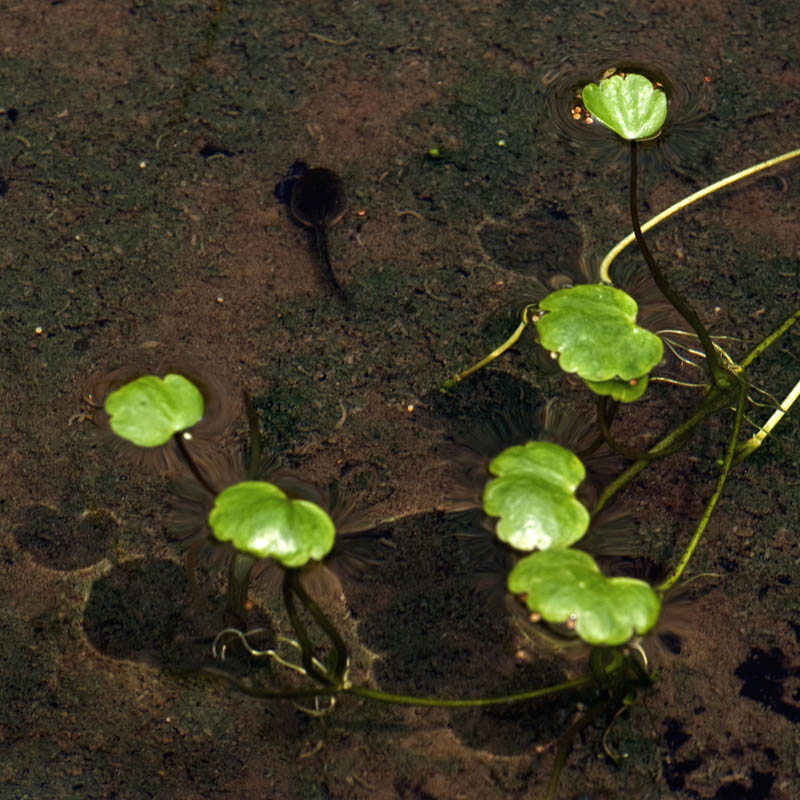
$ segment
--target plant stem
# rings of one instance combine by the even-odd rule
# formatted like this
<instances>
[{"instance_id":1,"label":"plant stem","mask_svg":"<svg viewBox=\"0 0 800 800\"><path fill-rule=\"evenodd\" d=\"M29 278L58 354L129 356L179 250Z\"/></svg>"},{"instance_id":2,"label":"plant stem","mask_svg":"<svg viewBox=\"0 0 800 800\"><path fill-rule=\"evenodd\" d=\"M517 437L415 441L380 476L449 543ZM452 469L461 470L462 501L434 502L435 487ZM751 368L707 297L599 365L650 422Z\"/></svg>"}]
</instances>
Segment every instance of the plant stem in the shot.
<instances>
[{"instance_id":1,"label":"plant stem","mask_svg":"<svg viewBox=\"0 0 800 800\"><path fill-rule=\"evenodd\" d=\"M592 515L598 513L616 493L634 478L654 459L665 456L678 449L683 439L699 424L709 416L726 405L730 399L730 390L714 386L698 406L693 414L683 423L648 450L647 456L640 458L605 488L592 510ZM741 363L740 368L748 366L761 355L796 323L800 320L799 308L763 340L751 350ZM751 447L744 451L748 445L744 444L737 447L737 455L736 462L740 461L756 448ZM790 394L780 406L787 411L789 406L794 401ZM762 441L771 429L770 427L761 437ZM779 421L771 418L772 427ZM747 385L742 381L739 388Z\"/></svg>"},{"instance_id":2,"label":"plant stem","mask_svg":"<svg viewBox=\"0 0 800 800\"><path fill-rule=\"evenodd\" d=\"M684 198L653 217L644 224L641 229L644 233L671 216L686 207L712 193L733 183L765 169L796 157L800 155L800 149L796 149L747 168L737 173L726 177ZM635 240L635 233L630 233L613 247L606 255L600 265L600 277L603 282L612 283L610 276L610 265L619 253Z\"/></svg>"},{"instance_id":3,"label":"plant stem","mask_svg":"<svg viewBox=\"0 0 800 800\"><path fill-rule=\"evenodd\" d=\"M738 447L734 463L739 463L747 457L759 447L774 428L800 396L800 381L798 381L777 409L763 426L749 439Z\"/></svg>"},{"instance_id":4,"label":"plant stem","mask_svg":"<svg viewBox=\"0 0 800 800\"><path fill-rule=\"evenodd\" d=\"M579 689L593 684L596 680L589 674L573 680L538 689L496 697L463 699L455 699L428 697L417 697L386 692L357 685L330 685L272 691L255 686L249 681L239 679L221 670L207 667L198 671L203 675L226 681L247 695L266 699L299 698L347 694L379 702L408 706L450 708L476 708L507 704L536 699L575 689Z\"/></svg>"},{"instance_id":5,"label":"plant stem","mask_svg":"<svg viewBox=\"0 0 800 800\"><path fill-rule=\"evenodd\" d=\"M730 383L727 372L720 363L714 346L708 333L694 310L673 288L664 274L657 265L645 241L639 222L637 199L638 153L636 140L631 140L631 171L629 200L631 220L636 240L652 276L658 287L668 300L689 323L699 338L705 353L711 377L715 384L726 386Z\"/></svg>"},{"instance_id":6,"label":"plant stem","mask_svg":"<svg viewBox=\"0 0 800 800\"><path fill-rule=\"evenodd\" d=\"M652 460L672 454L682 447L686 438L697 425L727 404L730 398L730 390L720 388L715 386L699 404L691 416L684 422L664 437L655 445L648 450L646 455L642 457L624 471L609 485L602 492L591 512L593 516L603 508L614 495L642 471ZM743 382L740 387L745 387Z\"/></svg>"},{"instance_id":7,"label":"plant stem","mask_svg":"<svg viewBox=\"0 0 800 800\"><path fill-rule=\"evenodd\" d=\"M442 386L442 391L450 389L465 378L484 367L493 360L501 355L514 344L520 337L529 323L527 313L529 306L526 306L523 310L520 324L511 336L502 344L478 362L461 372L446 380Z\"/></svg>"},{"instance_id":8,"label":"plant stem","mask_svg":"<svg viewBox=\"0 0 800 800\"><path fill-rule=\"evenodd\" d=\"M761 356L766 350L795 324L800 320L800 309L798 309L774 330L755 346L751 350L740 362L740 367L744 369L757 358Z\"/></svg>"},{"instance_id":9,"label":"plant stem","mask_svg":"<svg viewBox=\"0 0 800 800\"><path fill-rule=\"evenodd\" d=\"M328 673L318 669L314 662L313 648L306 628L295 607L292 595L297 581L296 570L292 569L286 569L283 582L283 598L286 611L301 648L302 663L307 675L325 686L335 690L339 688L332 682Z\"/></svg>"},{"instance_id":10,"label":"plant stem","mask_svg":"<svg viewBox=\"0 0 800 800\"><path fill-rule=\"evenodd\" d=\"M561 737L552 768L544 800L555 800L557 793L560 777L575 736L603 713L609 710L617 700L616 695L593 706L590 710L578 717Z\"/></svg>"},{"instance_id":11,"label":"plant stem","mask_svg":"<svg viewBox=\"0 0 800 800\"><path fill-rule=\"evenodd\" d=\"M769 419L749 440L738 446L734 463L739 463L757 449L800 396L800 382L798 382L789 393ZM743 369L759 357L800 319L800 309L798 309L752 349L744 358L740 364Z\"/></svg>"},{"instance_id":12,"label":"plant stem","mask_svg":"<svg viewBox=\"0 0 800 800\"><path fill-rule=\"evenodd\" d=\"M246 606L248 595L250 574L257 559L250 554L236 551L233 557L229 568L228 587L226 607L226 612L234 617L235 622L240 624L232 627L241 626L242 630L246 630L247 611Z\"/></svg>"},{"instance_id":13,"label":"plant stem","mask_svg":"<svg viewBox=\"0 0 800 800\"><path fill-rule=\"evenodd\" d=\"M472 708L506 704L535 699L590 685L595 681L591 675L587 675L580 678L543 688L503 696L488 698L452 699L429 697L418 697L391 693L356 685L346 687L345 691L350 694L372 700L399 705L450 708Z\"/></svg>"},{"instance_id":14,"label":"plant stem","mask_svg":"<svg viewBox=\"0 0 800 800\"><path fill-rule=\"evenodd\" d=\"M184 463L201 486L213 497L218 494L216 489L212 487L200 469L186 446L185 437L191 439L191 435L182 430L174 434L172 438L176 445L179 455Z\"/></svg>"},{"instance_id":15,"label":"plant stem","mask_svg":"<svg viewBox=\"0 0 800 800\"><path fill-rule=\"evenodd\" d=\"M336 655L333 677L334 686L342 682L347 668L348 660L347 646L338 631L303 587L300 578L299 570L289 570L289 578L292 590L298 597L304 606L330 640L334 647Z\"/></svg>"},{"instance_id":16,"label":"plant stem","mask_svg":"<svg viewBox=\"0 0 800 800\"><path fill-rule=\"evenodd\" d=\"M713 493L709 499L692 537L676 567L668 577L656 588L659 593L663 594L678 581L690 560L706 528L721 495L736 453L739 432L744 412L744 407L746 399L746 386L743 382L739 387L733 428L724 459L721 472Z\"/></svg>"},{"instance_id":17,"label":"plant stem","mask_svg":"<svg viewBox=\"0 0 800 800\"><path fill-rule=\"evenodd\" d=\"M615 414L617 404L615 400L609 408L608 397L603 395L596 395L597 411L596 419L601 430L602 439L615 453L623 458L631 460L637 460L646 457L646 454L639 451L634 451L628 448L613 437L610 428L610 421Z\"/></svg>"},{"instance_id":18,"label":"plant stem","mask_svg":"<svg viewBox=\"0 0 800 800\"><path fill-rule=\"evenodd\" d=\"M273 691L259 688L249 681L238 679L222 671L211 668L202 669L199 673L219 679L223 679L250 696L268 698L291 698L348 694L370 700L398 705L446 708L476 708L508 704L540 698L593 685L606 687L610 678L618 684L625 679L625 674L620 674L630 663L630 659L612 658L603 663L598 669L581 677L542 688L493 697L464 699L421 697L392 693L345 682L337 684L327 681L324 685L310 688ZM292 579L287 575L284 581L284 592ZM313 678L323 683L323 679L311 672ZM305 635L309 653L311 646ZM306 648L305 644L301 640L301 648ZM304 635L306 629L301 625Z\"/></svg>"}]
</instances>

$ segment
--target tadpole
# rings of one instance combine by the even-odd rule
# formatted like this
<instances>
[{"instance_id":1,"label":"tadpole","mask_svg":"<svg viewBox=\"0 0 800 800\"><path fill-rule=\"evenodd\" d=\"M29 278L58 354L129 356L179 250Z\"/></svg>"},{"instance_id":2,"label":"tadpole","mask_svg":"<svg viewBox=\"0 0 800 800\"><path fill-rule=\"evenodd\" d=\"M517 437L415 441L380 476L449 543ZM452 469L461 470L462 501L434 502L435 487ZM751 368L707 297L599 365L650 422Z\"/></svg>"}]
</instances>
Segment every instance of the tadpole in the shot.
<instances>
[{"instance_id":1,"label":"tadpole","mask_svg":"<svg viewBox=\"0 0 800 800\"><path fill-rule=\"evenodd\" d=\"M288 203L291 215L296 221L312 229L316 248L331 284L338 293L342 291L331 265L328 248L327 234L329 228L341 220L346 210L346 199L342 179L330 169L319 167L309 169L305 162L295 162L286 178L275 189L276 197L284 203Z\"/></svg>"}]
</instances>

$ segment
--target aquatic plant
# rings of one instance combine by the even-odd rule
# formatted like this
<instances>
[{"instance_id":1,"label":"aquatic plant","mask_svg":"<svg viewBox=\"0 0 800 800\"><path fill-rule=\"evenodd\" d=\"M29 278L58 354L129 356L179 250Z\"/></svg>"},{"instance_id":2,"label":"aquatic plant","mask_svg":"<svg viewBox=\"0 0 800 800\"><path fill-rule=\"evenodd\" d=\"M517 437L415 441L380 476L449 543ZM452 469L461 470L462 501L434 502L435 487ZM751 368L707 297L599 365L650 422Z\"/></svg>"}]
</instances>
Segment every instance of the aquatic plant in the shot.
<instances>
[{"instance_id":1,"label":"aquatic plant","mask_svg":"<svg viewBox=\"0 0 800 800\"><path fill-rule=\"evenodd\" d=\"M605 576L589 554L574 549L588 523L574 512L574 487L581 481L580 459L568 450L556 455L552 445L539 441L513 445L497 455L488 468L496 476L489 479L483 494L483 511L496 518L495 535L522 554L507 576L506 587L526 605L532 622L560 626L591 646L594 659L601 653L618 652L616 664L597 676L600 687L615 674L618 688L630 679L638 688L646 684L648 660L638 638L656 625L665 596L680 582L706 530L733 466L756 450L800 394L800 381L753 437L742 443L740 430L751 387L745 370L800 319L799 308L737 363L711 336L688 300L676 291L649 249L643 231L702 197L760 170L800 155L799 149L754 166L691 196L642 226L638 214L638 149L642 141L659 137L667 115L667 99L659 85L645 75L617 73L582 88L582 113L615 133L630 150L629 211L633 232L624 242L636 241L653 282L691 330L649 331L637 322L638 305L628 293L610 283L609 264L625 245L617 245L603 261L600 272L605 282L560 288L521 309L519 326L509 339L477 363L445 382L445 392L513 346L526 328L533 327L538 342L565 373L577 375L596 397L596 441L633 462L602 489L585 518L596 517L620 490L657 459L683 449L692 435L710 416L732 407L734 414L717 481L689 541L667 575L653 586L641 580ZM671 383L703 388L702 396L686 420L642 452L632 451L614 437L612 426L618 403L636 402L643 396L666 347L684 363L701 369L706 375L694 384L667 379ZM611 692L564 735L545 797L553 799L571 738L606 702L615 702ZM622 654L639 652L639 672L631 671ZM676 345L670 334L695 339L696 345ZM620 689L615 697L618 704L626 696Z\"/></svg>"},{"instance_id":2,"label":"aquatic plant","mask_svg":"<svg viewBox=\"0 0 800 800\"><path fill-rule=\"evenodd\" d=\"M193 431L206 413L203 394L184 374L140 375L111 392L104 401L112 432L141 448L175 447L183 465L204 492L203 517L210 536L222 546L232 548L228 609L240 625L221 630L214 643L214 654L223 660L231 642L240 642L251 654L267 658L308 681L276 687L259 685L219 669L206 668L203 674L221 679L254 697L330 699L345 693L386 703L456 708L472 708L518 702L587 687L596 688L596 701L565 731L557 751L545 798L555 798L559 777L575 734L605 714L613 719L655 680L642 639L656 626L670 590L679 584L702 538L734 464L748 456L766 437L800 392L797 386L755 438L740 442L740 430L750 387L745 370L800 319L800 308L737 362L714 341L687 299L678 294L648 248L637 210L639 142L659 135L667 115L667 101L659 87L645 75L616 73L582 89L585 112L625 141L631 153L630 212L633 234L654 283L692 330L677 332L700 343L692 352L704 373L703 394L687 419L642 452L633 451L617 440L612 429L618 403L639 402L653 381L653 373L667 349L675 353L675 345L663 332L640 325L638 305L631 295L608 282L561 287L522 309L520 326L501 347L445 384L449 389L508 349L528 326L564 372L578 376L596 398L595 435L576 451L540 437L510 445L489 459L477 501L469 491L459 502L479 505L493 536L517 556L506 580L506 589L525 606L530 624L546 626L553 638L579 638L589 650L588 671L578 678L509 695L466 699L394 694L352 682L347 642L304 586L302 569L325 559L334 551L337 531L333 513L274 475L260 475L259 434L256 416L249 408L251 451L245 474L219 485L192 453ZM656 582L604 573L582 542L593 520L598 519L619 490L660 457L679 451L707 418L733 406L734 414L717 481L686 547L666 576ZM252 640L257 632L244 630L247 589L254 565L265 558L278 565L282 573L282 602L295 638L277 641L300 657L298 661L275 648L257 649ZM634 462L590 497L580 494L588 460L602 447ZM309 616L318 629L316 638L307 624ZM603 736L605 754L617 760Z\"/></svg>"},{"instance_id":3,"label":"aquatic plant","mask_svg":"<svg viewBox=\"0 0 800 800\"><path fill-rule=\"evenodd\" d=\"M170 373L161 378L155 375L140 376L110 392L103 403L111 429L116 435L138 447L158 448L173 442L194 479L215 499L207 518L208 527L218 543L233 545L234 552L229 571L228 611L235 621L245 624L248 587L253 566L261 559L270 559L283 569L283 602L296 636L301 645L303 670L307 675L338 688L343 679L348 660L346 647L338 632L308 594L300 581L300 570L311 561L321 561L333 548L336 533L333 520L320 505L302 498L291 497L276 484L263 480L242 480L216 490L191 452L191 428L204 417L203 396L198 388L184 376ZM309 612L334 647L336 658L330 674L318 666L306 627L296 609L295 598ZM250 452L253 477L257 470L260 446L256 435ZM257 421L251 412L251 438Z\"/></svg>"}]
</instances>

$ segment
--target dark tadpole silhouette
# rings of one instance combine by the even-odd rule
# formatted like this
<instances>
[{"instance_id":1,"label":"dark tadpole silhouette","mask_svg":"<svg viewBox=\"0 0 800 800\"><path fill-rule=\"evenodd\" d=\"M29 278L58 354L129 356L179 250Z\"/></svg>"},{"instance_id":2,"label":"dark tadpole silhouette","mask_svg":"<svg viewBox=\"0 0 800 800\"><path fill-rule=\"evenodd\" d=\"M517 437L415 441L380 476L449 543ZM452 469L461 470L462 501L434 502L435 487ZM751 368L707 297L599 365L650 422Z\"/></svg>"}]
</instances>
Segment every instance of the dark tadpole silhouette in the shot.
<instances>
[{"instance_id":1,"label":"dark tadpole silhouette","mask_svg":"<svg viewBox=\"0 0 800 800\"><path fill-rule=\"evenodd\" d=\"M289 205L291 216L298 222L312 229L317 252L324 265L329 280L337 293L341 293L341 287L333 271L329 255L327 237L328 229L342 218L346 209L346 199L342 179L334 172L326 168L309 168L305 162L299 161L293 164L287 176L276 186L275 195L280 201Z\"/></svg>"}]
</instances>

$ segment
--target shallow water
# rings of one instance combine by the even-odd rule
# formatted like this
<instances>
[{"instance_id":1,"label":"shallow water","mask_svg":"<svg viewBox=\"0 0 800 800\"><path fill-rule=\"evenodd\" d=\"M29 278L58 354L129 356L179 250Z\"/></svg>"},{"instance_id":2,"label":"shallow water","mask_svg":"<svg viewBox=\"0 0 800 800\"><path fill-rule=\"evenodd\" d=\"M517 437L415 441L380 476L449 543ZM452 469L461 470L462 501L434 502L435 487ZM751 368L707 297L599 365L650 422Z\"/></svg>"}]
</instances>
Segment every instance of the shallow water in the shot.
<instances>
[{"instance_id":1,"label":"shallow water","mask_svg":"<svg viewBox=\"0 0 800 800\"><path fill-rule=\"evenodd\" d=\"M442 445L519 398L535 407L557 399L578 419L593 417L592 400L559 376L539 371L526 341L447 396L438 391L444 379L494 348L516 325L500 313L531 279L577 273L627 232L625 154L595 127L573 123L574 89L611 65L655 64L671 88L672 125L645 165L641 210L645 217L725 174L787 149L798 139L797 3L702 5L641 4L596 8L526 3L394 5L346 4L113 4L85 1L8 6L0 26L0 191L5 229L0 251L4 456L0 459L3 626L0 797L441 798L537 797L579 698L477 713L387 708L346 700L323 722L168 671L186 657L207 658L224 591L224 576L206 568L203 612L193 616L179 548L165 537L166 481L114 454L91 434L90 378L130 363L143 370L192 355L238 396L246 388L256 403L268 446L314 481L360 499L383 523L397 555L344 588L346 598L329 609L354 643L353 674L389 689L467 697L539 686L559 679L574 666L531 649L505 614L472 595L472 577L454 525L438 511L449 468ZM591 727L570 755L563 781L564 795L698 798L799 796L793 721L797 635L797 414L792 414L732 478L694 563L695 572L724 576L700 580L674 648L648 648L663 677L615 727L613 745L630 754L620 771L599 758L603 730ZM798 168L788 165L710 200L652 233L652 247L714 329L743 340L730 346L738 356L798 305ZM694 441L686 461L668 460L641 475L624 499L640 521L641 546L658 561L669 561L687 538L713 485L729 419L723 415ZM352 302L345 309L322 291L301 230L290 224L270 193L289 163L300 158L335 168L346 182L353 210L329 235ZM689 410L692 394L670 386L620 415L620 438L640 448ZM781 397L796 380L798 339L791 333L753 368L751 378ZM253 595L252 624L285 633L280 604L265 590ZM241 420L223 441L241 449L246 426ZM425 158L434 145L451 150L452 158ZM752 679L761 664L774 671L762 685Z\"/></svg>"}]
</instances>

